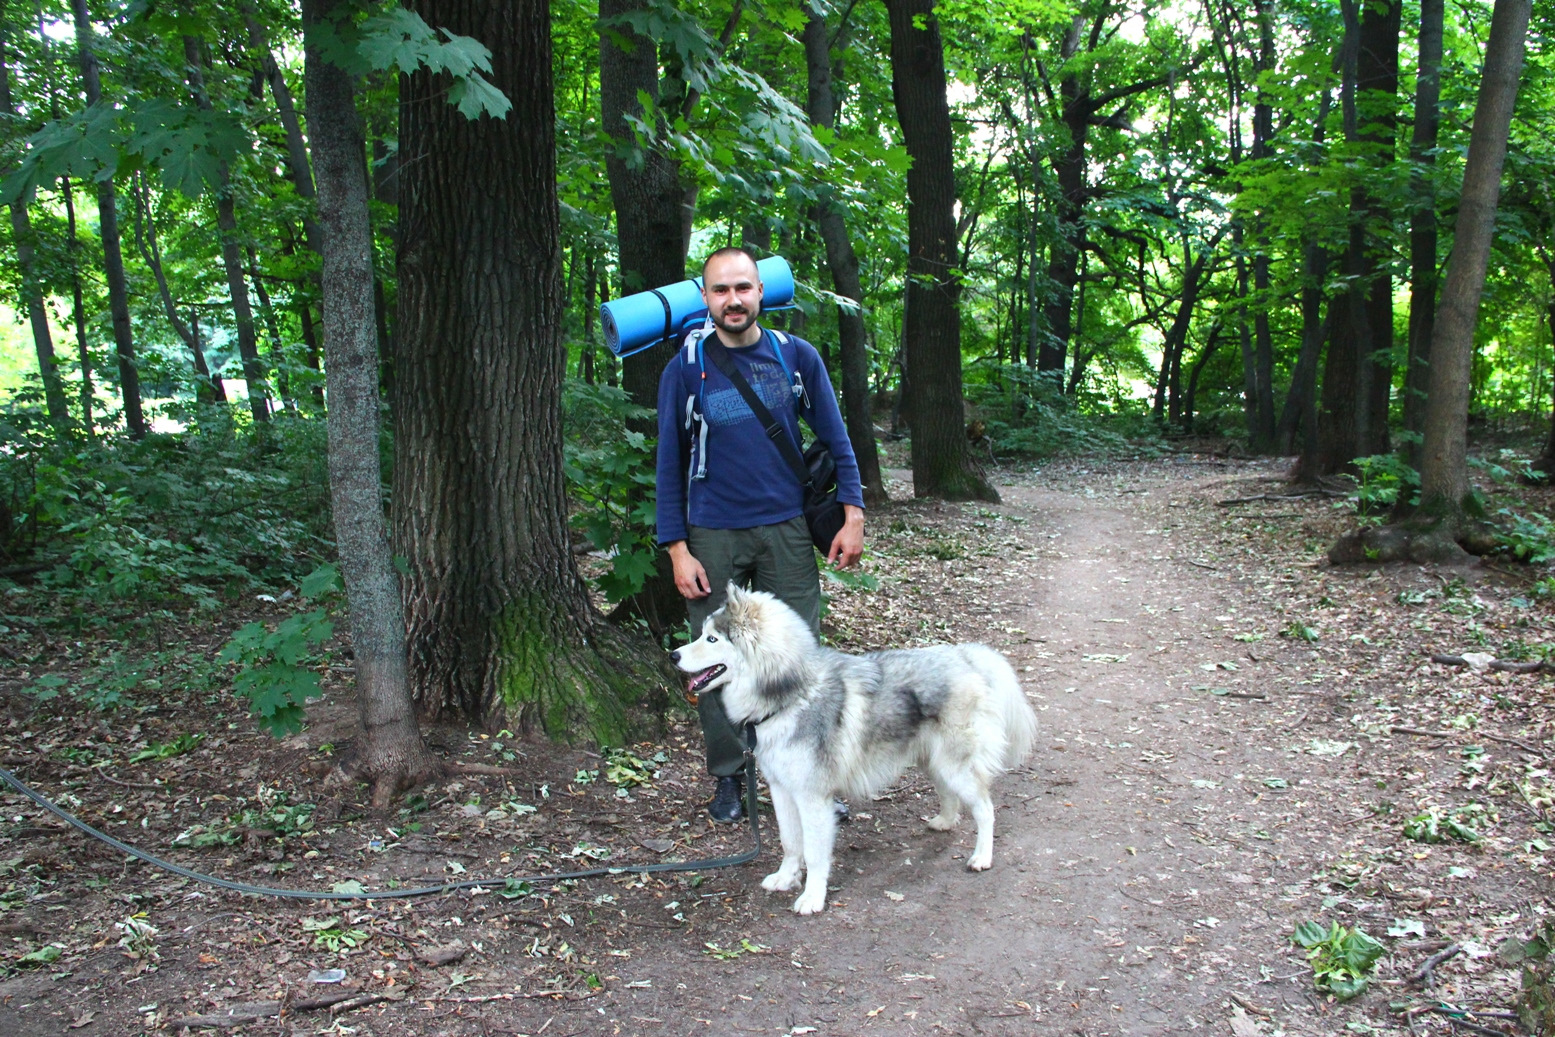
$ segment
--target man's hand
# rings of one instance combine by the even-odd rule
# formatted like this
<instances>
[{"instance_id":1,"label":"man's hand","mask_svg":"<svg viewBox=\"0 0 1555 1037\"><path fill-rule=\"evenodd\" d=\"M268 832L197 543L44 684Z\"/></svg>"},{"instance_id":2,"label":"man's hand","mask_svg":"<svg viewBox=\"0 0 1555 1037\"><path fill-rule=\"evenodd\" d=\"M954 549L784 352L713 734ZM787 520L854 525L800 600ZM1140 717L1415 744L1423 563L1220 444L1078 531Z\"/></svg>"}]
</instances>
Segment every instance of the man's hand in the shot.
<instances>
[{"instance_id":1,"label":"man's hand","mask_svg":"<svg viewBox=\"0 0 1555 1037\"><path fill-rule=\"evenodd\" d=\"M863 548L864 513L860 507L844 504L845 524L834 538L827 556L828 562L841 568L847 568L857 563L862 554Z\"/></svg>"},{"instance_id":2,"label":"man's hand","mask_svg":"<svg viewBox=\"0 0 1555 1037\"><path fill-rule=\"evenodd\" d=\"M707 575L702 565L690 552L685 541L675 541L666 548L672 564L676 588L685 598L692 599L709 596L711 589Z\"/></svg>"}]
</instances>

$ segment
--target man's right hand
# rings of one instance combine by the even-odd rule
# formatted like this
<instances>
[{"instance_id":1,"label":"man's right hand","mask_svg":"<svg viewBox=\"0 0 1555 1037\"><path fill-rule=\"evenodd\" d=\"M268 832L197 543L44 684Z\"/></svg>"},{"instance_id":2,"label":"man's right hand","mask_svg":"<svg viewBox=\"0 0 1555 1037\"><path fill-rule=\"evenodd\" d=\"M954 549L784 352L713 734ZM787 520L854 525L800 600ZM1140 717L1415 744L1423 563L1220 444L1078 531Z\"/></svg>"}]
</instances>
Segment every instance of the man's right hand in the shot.
<instances>
[{"instance_id":1,"label":"man's right hand","mask_svg":"<svg viewBox=\"0 0 1555 1037\"><path fill-rule=\"evenodd\" d=\"M686 598L691 599L707 597L712 589L702 564L690 552L685 541L676 541L667 546L667 550L672 564L675 583L678 591Z\"/></svg>"}]
</instances>

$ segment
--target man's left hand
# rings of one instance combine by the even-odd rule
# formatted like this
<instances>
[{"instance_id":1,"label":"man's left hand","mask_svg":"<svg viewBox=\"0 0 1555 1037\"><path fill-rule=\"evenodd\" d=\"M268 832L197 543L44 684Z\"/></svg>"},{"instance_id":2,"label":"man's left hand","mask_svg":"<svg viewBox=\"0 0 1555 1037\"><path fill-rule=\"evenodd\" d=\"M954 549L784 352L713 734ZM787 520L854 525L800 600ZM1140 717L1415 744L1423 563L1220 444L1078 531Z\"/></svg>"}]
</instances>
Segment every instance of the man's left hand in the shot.
<instances>
[{"instance_id":1,"label":"man's left hand","mask_svg":"<svg viewBox=\"0 0 1555 1037\"><path fill-rule=\"evenodd\" d=\"M857 506L844 504L845 523L843 527L835 536L827 556L828 562L841 568L847 568L857 563L863 551L864 511Z\"/></svg>"}]
</instances>

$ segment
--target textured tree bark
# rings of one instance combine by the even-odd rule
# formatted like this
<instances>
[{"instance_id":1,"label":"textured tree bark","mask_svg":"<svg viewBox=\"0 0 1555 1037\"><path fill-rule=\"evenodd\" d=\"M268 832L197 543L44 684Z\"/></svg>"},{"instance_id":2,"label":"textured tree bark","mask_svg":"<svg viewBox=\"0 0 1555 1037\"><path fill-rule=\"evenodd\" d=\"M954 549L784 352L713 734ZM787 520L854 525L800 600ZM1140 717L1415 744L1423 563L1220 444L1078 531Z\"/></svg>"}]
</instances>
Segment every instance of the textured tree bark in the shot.
<instances>
[{"instance_id":1,"label":"textured tree bark","mask_svg":"<svg viewBox=\"0 0 1555 1037\"><path fill-rule=\"evenodd\" d=\"M1413 202L1410 225L1411 296L1409 313L1408 358L1403 390L1403 426L1409 432L1422 435L1430 362L1429 349L1433 332L1438 281L1437 266L1438 229L1433 179L1440 120L1440 67L1443 54L1444 0L1421 0L1416 92L1410 152ZM1420 461L1420 444L1410 439L1405 448L1405 457L1417 468Z\"/></svg>"},{"instance_id":2,"label":"textured tree bark","mask_svg":"<svg viewBox=\"0 0 1555 1037\"><path fill-rule=\"evenodd\" d=\"M908 173L908 215L909 237L907 308L904 323L912 428L911 448L915 496L998 501L998 494L973 463L966 438L962 385L959 302L961 287L954 215L955 189L952 155L953 142L947 97L942 43L931 0L887 0L891 30L892 91L905 145L912 163Z\"/></svg>"},{"instance_id":3,"label":"textured tree bark","mask_svg":"<svg viewBox=\"0 0 1555 1037\"><path fill-rule=\"evenodd\" d=\"M350 10L349 0L303 0L311 144L319 170L317 245L321 252L322 319L328 390L328 430L331 501L341 571L348 599L360 732L340 762L340 775L371 783L373 806L382 811L396 793L443 772L442 764L426 749L419 732L406 664L406 641L399 583L392 564L382 500L379 430L378 350L372 314L374 276L365 162L351 76L319 54L318 30Z\"/></svg>"},{"instance_id":4,"label":"textured tree bark","mask_svg":"<svg viewBox=\"0 0 1555 1037\"><path fill-rule=\"evenodd\" d=\"M1481 539L1468 521L1471 509L1466 460L1467 418L1478 311L1488 265L1511 120L1524 58L1525 39L1531 14L1531 0L1495 0L1466 164L1453 248L1441 292L1431 349L1430 382L1424 424L1420 506L1401 520L1342 539L1329 553L1334 562L1407 558L1418 561L1448 561L1465 557L1459 542L1481 548Z\"/></svg>"},{"instance_id":5,"label":"textured tree bark","mask_svg":"<svg viewBox=\"0 0 1555 1037\"><path fill-rule=\"evenodd\" d=\"M21 295L28 313L40 374L44 389L46 410L50 424L61 438L69 433L72 425L68 402L59 370L37 270L34 237L25 198L10 204L10 216L17 262L21 275ZM0 114L14 118L6 46L9 42L9 27L0 11Z\"/></svg>"},{"instance_id":6,"label":"textured tree bark","mask_svg":"<svg viewBox=\"0 0 1555 1037\"><path fill-rule=\"evenodd\" d=\"M1369 279L1365 258L1364 197L1358 186L1351 190L1349 240L1343 263L1351 288L1330 304L1330 339L1324 363L1315 463L1306 474L1315 478L1344 470L1359 453L1369 395L1362 383L1366 371L1361 361L1370 339L1364 295ZM1356 140L1358 132L1356 95L1361 32L1356 0L1341 0L1345 29L1342 51L1341 105L1346 140Z\"/></svg>"},{"instance_id":7,"label":"textured tree bark","mask_svg":"<svg viewBox=\"0 0 1555 1037\"><path fill-rule=\"evenodd\" d=\"M543 0L494 5L475 0L418 0L412 8L430 24L481 40L492 50L492 81L514 104L506 119L466 119L446 102L447 78L422 71L401 79L401 185L398 324L395 357L395 545L407 561L406 606L411 684L420 707L429 717L453 711L493 724L505 713L511 726L563 735L583 729L603 740L623 736L626 702L650 688L660 654L596 621L570 549L562 458L561 391L564 367L550 22Z\"/></svg>"},{"instance_id":8,"label":"textured tree bark","mask_svg":"<svg viewBox=\"0 0 1555 1037\"><path fill-rule=\"evenodd\" d=\"M868 380L869 368L868 341L862 309L837 308L843 408L848 435L857 459L866 504L874 505L887 501L875 439ZM807 111L812 124L832 129L836 125L828 26L824 16L811 9L803 35L808 71ZM836 293L861 303L863 294L858 261L849 236L842 209L833 196L824 197L817 205L816 221L824 243Z\"/></svg>"},{"instance_id":9,"label":"textured tree bark","mask_svg":"<svg viewBox=\"0 0 1555 1037\"><path fill-rule=\"evenodd\" d=\"M109 290L110 308L126 427L132 439L143 439L147 431L141 399L128 303L128 293L117 218L116 197L113 181L111 177L98 183L99 230L104 253L104 271ZM85 0L71 0L80 62L88 106L101 102L101 87L97 60L92 45L93 32Z\"/></svg>"},{"instance_id":10,"label":"textured tree bark","mask_svg":"<svg viewBox=\"0 0 1555 1037\"><path fill-rule=\"evenodd\" d=\"M1269 321L1271 276L1271 260L1267 250L1262 220L1255 220L1252 229L1258 246L1252 261L1253 286L1258 296L1258 303L1254 310L1254 333L1253 366L1256 391L1251 446L1255 453L1272 453L1276 440L1276 420L1272 379L1274 370L1272 334ZM1253 114L1251 156L1254 161L1267 159L1273 151L1273 107L1262 87L1262 76L1276 67L1273 6L1269 0L1255 0L1254 7L1258 22L1259 50L1254 72L1258 86Z\"/></svg>"},{"instance_id":11,"label":"textured tree bark","mask_svg":"<svg viewBox=\"0 0 1555 1037\"><path fill-rule=\"evenodd\" d=\"M1365 191L1364 208L1367 233L1365 256L1368 279L1366 299L1368 338L1361 358L1362 378L1358 391L1367 393L1358 449L1362 455L1380 454L1390 450L1389 422L1394 350L1393 289L1391 269L1392 249L1386 231L1394 216L1378 189ZM1360 121L1359 137L1371 146L1369 165L1379 178L1396 162L1398 87L1398 56L1402 3L1398 0L1367 0L1361 17L1357 80L1366 117Z\"/></svg>"},{"instance_id":12,"label":"textured tree bark","mask_svg":"<svg viewBox=\"0 0 1555 1037\"><path fill-rule=\"evenodd\" d=\"M268 423L270 416L267 376L258 351L254 317L243 267L242 249L236 217L231 175L227 163L222 162L219 167L215 198L222 257L234 318L250 413L257 427ZM202 110L211 111L212 107L203 79L205 60L198 38L186 35L183 39L187 74L194 99Z\"/></svg>"}]
</instances>

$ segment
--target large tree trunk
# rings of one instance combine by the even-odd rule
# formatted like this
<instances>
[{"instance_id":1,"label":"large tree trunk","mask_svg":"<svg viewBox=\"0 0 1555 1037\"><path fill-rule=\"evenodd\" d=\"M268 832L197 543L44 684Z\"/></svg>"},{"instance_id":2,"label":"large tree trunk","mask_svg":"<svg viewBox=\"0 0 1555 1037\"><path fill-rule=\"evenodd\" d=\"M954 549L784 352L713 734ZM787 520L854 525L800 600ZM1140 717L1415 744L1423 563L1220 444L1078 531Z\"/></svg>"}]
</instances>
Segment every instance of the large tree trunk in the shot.
<instances>
[{"instance_id":1,"label":"large tree trunk","mask_svg":"<svg viewBox=\"0 0 1555 1037\"><path fill-rule=\"evenodd\" d=\"M319 169L317 244L322 253L322 312L328 398L328 445L332 510L341 570L349 607L360 733L341 762L342 775L371 783L374 807L384 809L394 794L442 772L420 737L406 663L405 629L398 578L393 566L382 502L379 426L378 350L372 317L373 271L365 162L351 76L319 54L318 30L350 10L348 0L303 0L311 144Z\"/></svg>"},{"instance_id":2,"label":"large tree trunk","mask_svg":"<svg viewBox=\"0 0 1555 1037\"><path fill-rule=\"evenodd\" d=\"M215 200L222 258L235 320L240 356L245 379L250 413L257 427L267 423L270 418L267 378L258 350L254 318L243 265L242 243L239 239L231 174L227 162L219 164ZM192 94L201 109L208 112L213 108L204 83L203 71L205 61L199 41L191 35L183 39L187 73Z\"/></svg>"},{"instance_id":3,"label":"large tree trunk","mask_svg":"<svg viewBox=\"0 0 1555 1037\"><path fill-rule=\"evenodd\" d=\"M647 690L654 651L634 644L635 660L600 654L617 643L606 625L597 623L570 550L562 457L561 392L565 358L560 339L562 308L549 11L541 0L494 5L474 0L421 0L412 6L428 23L479 39L492 50L492 81L514 104L508 118L468 120L446 102L448 78L422 71L401 79L401 187L398 326L395 361L395 538L408 566L406 597L411 681L417 700L428 716L454 710L485 723L499 722L505 709L511 725L562 735L584 727L601 740L622 737L625 702Z\"/></svg>"},{"instance_id":4,"label":"large tree trunk","mask_svg":"<svg viewBox=\"0 0 1555 1037\"><path fill-rule=\"evenodd\" d=\"M66 393L55 356L53 341L44 306L43 292L37 269L34 237L25 197L10 204L10 216L17 262L21 276L21 295L29 316L49 421L58 436L66 436L72 426ZM15 116L10 88L9 57L5 50L9 40L9 26L0 9L0 113L9 119Z\"/></svg>"},{"instance_id":5,"label":"large tree trunk","mask_svg":"<svg viewBox=\"0 0 1555 1037\"><path fill-rule=\"evenodd\" d=\"M1389 450L1389 422L1394 350L1393 292L1389 227L1393 219L1381 182L1396 159L1398 72L1398 53L1402 0L1369 0L1362 7L1357 83L1366 117L1360 122L1360 139L1371 146L1370 167L1375 173L1378 187L1366 189L1364 201L1367 234L1365 264L1368 277L1366 300L1368 337L1362 357L1362 380L1358 390L1367 393L1359 449L1362 455L1379 454Z\"/></svg>"},{"instance_id":6,"label":"large tree trunk","mask_svg":"<svg viewBox=\"0 0 1555 1037\"><path fill-rule=\"evenodd\" d=\"M825 194L816 206L816 221L826 247L827 259L836 292L860 304L858 308L837 307L843 409L847 430L858 464L866 504L879 504L889 500L883 482L875 439L868 382L869 366L868 341L862 308L862 289L857 258L848 233L842 208L831 194ZM803 35L808 67L808 115L813 124L830 129L836 128L828 25L824 16L811 9Z\"/></svg>"},{"instance_id":7,"label":"large tree trunk","mask_svg":"<svg viewBox=\"0 0 1555 1037\"><path fill-rule=\"evenodd\" d=\"M960 280L953 208L956 200L952 154L953 139L947 97L942 43L932 0L887 0L891 30L892 92L904 142L912 163L907 176L909 245L906 313L904 322L912 429L911 446L915 495L998 501L998 493L973 464L965 433L960 342Z\"/></svg>"},{"instance_id":8,"label":"large tree trunk","mask_svg":"<svg viewBox=\"0 0 1555 1037\"><path fill-rule=\"evenodd\" d=\"M132 439L141 439L146 435L147 427L143 413L128 302L128 292L117 218L116 197L112 176L98 183L99 230L104 253L104 271L109 290L110 308L126 427ZM71 0L79 55L88 106L96 104L102 100L98 64L92 44L93 31L85 0Z\"/></svg>"},{"instance_id":9,"label":"large tree trunk","mask_svg":"<svg viewBox=\"0 0 1555 1037\"><path fill-rule=\"evenodd\" d=\"M1496 0L1460 197L1454 243L1438 307L1431 350L1430 383L1425 415L1420 505L1400 521L1341 540L1329 553L1334 562L1407 557L1417 561L1462 559L1461 540L1482 546L1468 523L1470 490L1466 461L1467 420L1477 316L1488 264L1510 127L1524 56L1525 38L1531 13L1531 0Z\"/></svg>"},{"instance_id":10,"label":"large tree trunk","mask_svg":"<svg viewBox=\"0 0 1555 1037\"><path fill-rule=\"evenodd\" d=\"M1443 52L1444 0L1422 0L1414 120L1410 150L1413 203L1410 228L1411 291L1408 338L1408 358L1403 391L1403 426L1409 433L1422 434L1430 363L1429 349L1434 326L1437 285L1437 221L1434 182L1435 151L1439 133L1440 68ZM1410 464L1419 467L1421 445L1411 437L1405 449Z\"/></svg>"}]
</instances>

